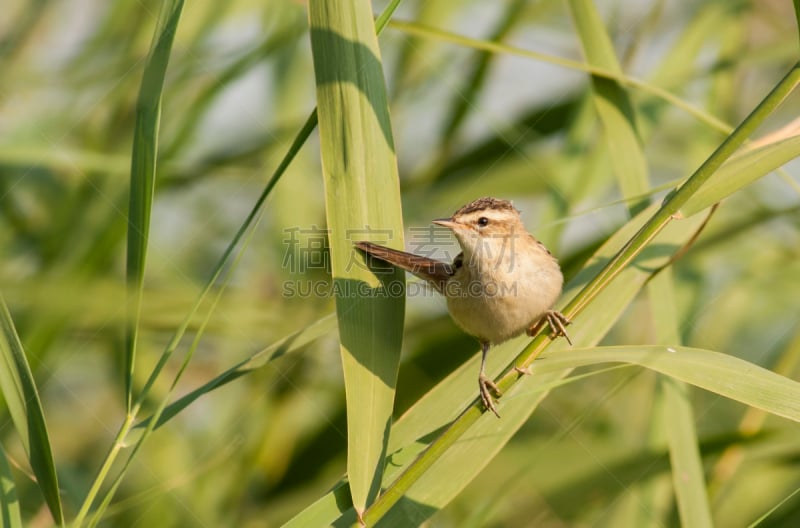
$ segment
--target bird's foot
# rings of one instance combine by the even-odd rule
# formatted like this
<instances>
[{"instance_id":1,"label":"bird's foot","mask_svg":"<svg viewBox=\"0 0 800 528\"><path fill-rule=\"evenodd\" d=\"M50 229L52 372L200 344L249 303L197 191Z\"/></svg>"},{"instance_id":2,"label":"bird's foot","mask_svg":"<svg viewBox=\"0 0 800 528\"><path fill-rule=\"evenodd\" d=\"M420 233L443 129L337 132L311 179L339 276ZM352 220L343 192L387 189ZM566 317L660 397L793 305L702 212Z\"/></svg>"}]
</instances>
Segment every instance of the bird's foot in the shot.
<instances>
[{"instance_id":1,"label":"bird's foot","mask_svg":"<svg viewBox=\"0 0 800 528\"><path fill-rule=\"evenodd\" d=\"M497 410L492 396L499 398L503 395L495 383L483 374L479 375L479 389L481 400L485 408L491 411L499 418L501 418Z\"/></svg>"},{"instance_id":2,"label":"bird's foot","mask_svg":"<svg viewBox=\"0 0 800 528\"><path fill-rule=\"evenodd\" d=\"M564 337L571 346L572 343L566 331L566 327L572 322L558 311L552 310L547 312L533 325L526 330L527 335L534 336L539 332L545 323L549 324L552 331L550 337L554 339L560 336Z\"/></svg>"},{"instance_id":3,"label":"bird's foot","mask_svg":"<svg viewBox=\"0 0 800 528\"><path fill-rule=\"evenodd\" d=\"M525 376L533 374L530 368L528 367L521 367L514 365L514 370L521 375Z\"/></svg>"}]
</instances>

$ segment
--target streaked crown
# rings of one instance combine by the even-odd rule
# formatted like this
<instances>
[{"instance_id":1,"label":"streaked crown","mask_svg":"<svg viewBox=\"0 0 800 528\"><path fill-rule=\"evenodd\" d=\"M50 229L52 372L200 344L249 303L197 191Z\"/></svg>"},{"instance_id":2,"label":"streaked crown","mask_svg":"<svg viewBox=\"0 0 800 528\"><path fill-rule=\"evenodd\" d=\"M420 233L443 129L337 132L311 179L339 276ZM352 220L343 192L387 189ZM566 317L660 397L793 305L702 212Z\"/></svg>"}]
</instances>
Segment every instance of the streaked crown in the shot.
<instances>
[{"instance_id":1,"label":"streaked crown","mask_svg":"<svg viewBox=\"0 0 800 528\"><path fill-rule=\"evenodd\" d=\"M510 201L489 197L484 197L475 200L463 206L454 213L453 217L463 216L471 213L490 210L497 211L510 211L519 214L519 211L514 207Z\"/></svg>"},{"instance_id":2,"label":"streaked crown","mask_svg":"<svg viewBox=\"0 0 800 528\"><path fill-rule=\"evenodd\" d=\"M510 201L489 197L485 197L476 200L458 209L451 218L452 222L462 227L483 236L490 235L507 234L511 232L523 233L524 231L519 212Z\"/></svg>"}]
</instances>

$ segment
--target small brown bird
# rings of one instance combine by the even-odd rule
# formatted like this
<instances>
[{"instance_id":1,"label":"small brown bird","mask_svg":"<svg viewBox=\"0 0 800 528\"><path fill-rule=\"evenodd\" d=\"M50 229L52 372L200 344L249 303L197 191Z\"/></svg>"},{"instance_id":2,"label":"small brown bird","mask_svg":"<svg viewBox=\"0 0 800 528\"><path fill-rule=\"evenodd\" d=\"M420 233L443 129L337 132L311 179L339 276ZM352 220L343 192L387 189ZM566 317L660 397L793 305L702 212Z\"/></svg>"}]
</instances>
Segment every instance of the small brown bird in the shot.
<instances>
[{"instance_id":1,"label":"small brown bird","mask_svg":"<svg viewBox=\"0 0 800 528\"><path fill-rule=\"evenodd\" d=\"M457 210L450 218L432 220L436 224L451 229L463 250L451 264L374 244L366 241L355 242L355 246L372 256L401 268L425 280L446 297L449 313L460 328L480 341L482 353L479 381L480 397L485 407L499 417L492 395L500 398L501 394L495 383L484 374L486 355L491 344L498 344L526 332L533 337L546 322L550 325L554 337L563 336L571 343L565 328L571 322L559 312L551 309L563 289L563 277L557 261L544 245L526 231L517 209L507 200L485 197L474 201Z\"/></svg>"}]
</instances>

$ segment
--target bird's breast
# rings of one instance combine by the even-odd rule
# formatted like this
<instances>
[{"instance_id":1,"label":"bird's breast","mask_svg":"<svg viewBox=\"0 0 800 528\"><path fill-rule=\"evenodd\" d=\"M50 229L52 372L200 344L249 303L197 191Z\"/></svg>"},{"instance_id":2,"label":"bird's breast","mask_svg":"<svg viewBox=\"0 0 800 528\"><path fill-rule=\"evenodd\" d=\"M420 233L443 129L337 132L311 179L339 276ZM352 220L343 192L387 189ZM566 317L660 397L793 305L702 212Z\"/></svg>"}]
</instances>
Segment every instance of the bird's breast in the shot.
<instances>
[{"instance_id":1,"label":"bird's breast","mask_svg":"<svg viewBox=\"0 0 800 528\"><path fill-rule=\"evenodd\" d=\"M510 264L506 262L499 265L484 262L480 265L466 262L447 283L445 294L450 313L454 320L465 332L478 338L493 343L500 343L522 333L552 307L560 294L564 278L557 263L550 255L542 255L546 258L526 259L517 258Z\"/></svg>"}]
</instances>

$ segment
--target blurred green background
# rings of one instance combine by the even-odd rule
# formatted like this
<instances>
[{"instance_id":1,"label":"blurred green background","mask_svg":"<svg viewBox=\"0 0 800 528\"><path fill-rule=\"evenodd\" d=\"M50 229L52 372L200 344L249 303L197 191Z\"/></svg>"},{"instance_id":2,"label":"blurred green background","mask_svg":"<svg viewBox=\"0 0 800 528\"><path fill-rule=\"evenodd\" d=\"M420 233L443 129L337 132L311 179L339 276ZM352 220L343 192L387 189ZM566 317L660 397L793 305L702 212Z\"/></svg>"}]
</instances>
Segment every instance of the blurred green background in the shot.
<instances>
[{"instance_id":1,"label":"blurred green background","mask_svg":"<svg viewBox=\"0 0 800 528\"><path fill-rule=\"evenodd\" d=\"M160 5L155 0L5 0L0 35L0 284L39 386L69 520L79 507L125 414L122 370L122 331L125 319L125 244L131 148L137 92ZM432 2L403 1L394 19L380 37L400 172L408 248L429 236L428 224L484 194L515 200L529 229L558 256L568 278L643 202L660 200L710 154L726 133L644 91L631 88L653 190L642 197L620 193L592 101L587 73L518 55L477 51L468 42L429 31L433 28L474 39L581 61L581 47L566 5L553 1ZM314 105L314 79L304 3L286 0L194 1L184 7L166 77L159 143L159 157L135 384L140 388ZM344 473L346 440L343 386L335 331L195 401L155 433L133 464L103 522L107 526L273 526L287 520L323 494ZM669 479L667 454L648 441L655 374L630 368L597 375L553 392L530 422L456 501L433 517L432 526L617 526L621 519L678 523L673 503L664 503L662 513L639 510L639 495ZM683 344L733 354L796 379L800 344L800 183L796 162L724 201L700 239L674 267ZM596 2L626 74L663 89L734 127L797 59L798 34L791 3L784 1L600 1ZM287 284L327 284L325 266L301 265L296 249L316 248L326 224L317 138L314 134L278 185L176 392L182 395L281 338L333 312L329 295L286 295ZM798 425L761 415L711 393L691 392L714 518L719 526L744 526L800 488ZM409 299L396 409L397 416L478 349L450 320L442 298L420 294ZM13 462L25 520L32 527L52 523L6 413L0 419L0 441ZM606 338L607 344L643 343L652 339L647 304L634 303ZM796 526L800 519L800 499L791 498L763 523L770 526ZM166 391L187 346L183 344L152 392L153 406ZM762 132L787 124L800 110L800 98L792 96ZM436 237L441 258L457 252L453 241Z\"/></svg>"}]
</instances>

